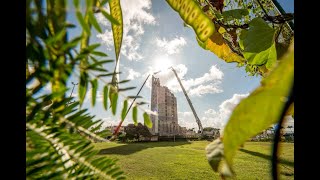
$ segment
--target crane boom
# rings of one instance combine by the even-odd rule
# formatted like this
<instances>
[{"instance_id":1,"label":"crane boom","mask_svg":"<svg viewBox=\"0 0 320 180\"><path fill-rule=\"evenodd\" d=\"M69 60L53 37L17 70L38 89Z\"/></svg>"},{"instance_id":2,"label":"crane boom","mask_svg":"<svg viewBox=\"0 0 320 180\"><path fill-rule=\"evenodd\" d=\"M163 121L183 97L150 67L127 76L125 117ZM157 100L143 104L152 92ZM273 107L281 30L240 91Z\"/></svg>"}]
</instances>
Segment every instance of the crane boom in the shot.
<instances>
[{"instance_id":1,"label":"crane boom","mask_svg":"<svg viewBox=\"0 0 320 180\"><path fill-rule=\"evenodd\" d=\"M200 119L199 119L193 106L190 99L189 98L180 80L176 72L172 66L171 68L175 75L181 87L186 98L193 113L193 115L194 115L199 128L199 132L200 130L202 135L203 132L203 129Z\"/></svg>"}]
</instances>

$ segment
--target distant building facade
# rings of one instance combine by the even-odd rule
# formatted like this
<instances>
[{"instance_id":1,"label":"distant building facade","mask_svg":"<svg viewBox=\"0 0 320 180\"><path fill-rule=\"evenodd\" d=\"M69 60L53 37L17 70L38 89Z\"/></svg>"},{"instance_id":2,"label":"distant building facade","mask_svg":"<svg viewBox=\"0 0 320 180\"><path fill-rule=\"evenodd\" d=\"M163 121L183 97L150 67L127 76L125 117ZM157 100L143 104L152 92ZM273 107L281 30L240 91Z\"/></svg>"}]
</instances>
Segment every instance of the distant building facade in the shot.
<instances>
[{"instance_id":1,"label":"distant building facade","mask_svg":"<svg viewBox=\"0 0 320 180\"><path fill-rule=\"evenodd\" d=\"M164 136L168 136L181 134L181 131L185 131L184 129L180 127L178 123L177 110L177 102L176 98L173 93L171 93L169 89L165 86L161 86L159 78L154 78L156 77L152 76L152 80L151 101L151 111L154 111L158 113L158 115L151 115L151 119L153 124L153 126L150 130L151 134L155 135Z\"/></svg>"}]
</instances>

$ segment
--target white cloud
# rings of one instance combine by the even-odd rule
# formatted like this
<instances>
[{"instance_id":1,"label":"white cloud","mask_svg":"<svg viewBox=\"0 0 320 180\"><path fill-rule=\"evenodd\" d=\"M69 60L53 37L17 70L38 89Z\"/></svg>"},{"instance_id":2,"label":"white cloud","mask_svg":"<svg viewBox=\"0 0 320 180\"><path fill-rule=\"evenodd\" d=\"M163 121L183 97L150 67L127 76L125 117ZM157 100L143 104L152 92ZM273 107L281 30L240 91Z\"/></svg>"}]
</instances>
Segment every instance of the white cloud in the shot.
<instances>
[{"instance_id":1,"label":"white cloud","mask_svg":"<svg viewBox=\"0 0 320 180\"><path fill-rule=\"evenodd\" d=\"M217 123L215 124L220 126L217 128L219 128L223 129L225 125L226 125L233 110L239 103L242 99L246 98L249 94L250 93L245 94L234 94L232 97L232 98L226 100L221 103L219 107L219 111L215 113L205 113L205 117L203 119L211 121ZM208 112L210 110L209 108ZM215 111L213 110L212 110L210 111Z\"/></svg>"},{"instance_id":2,"label":"white cloud","mask_svg":"<svg viewBox=\"0 0 320 180\"><path fill-rule=\"evenodd\" d=\"M188 112L178 112L178 122L179 126L183 127L187 127L187 129L191 128L198 127L197 123L196 123L194 115L193 116L192 112L186 111Z\"/></svg>"},{"instance_id":3,"label":"white cloud","mask_svg":"<svg viewBox=\"0 0 320 180\"><path fill-rule=\"evenodd\" d=\"M204 94L211 94L220 93L224 91L218 87L214 84L210 84L208 85L201 85L197 87L190 90L189 93L190 96L199 96L199 97L203 95Z\"/></svg>"},{"instance_id":4,"label":"white cloud","mask_svg":"<svg viewBox=\"0 0 320 180\"><path fill-rule=\"evenodd\" d=\"M232 98L228 99L221 103L218 110L210 109L204 112L204 116L200 118L203 127L211 127L223 129L227 122L233 110L240 101L242 99L248 96L250 94L246 93L248 94L234 94ZM180 127L181 126L185 126L188 128L194 128L198 129L198 126L192 113L193 112L178 112L178 118Z\"/></svg>"},{"instance_id":5,"label":"white cloud","mask_svg":"<svg viewBox=\"0 0 320 180\"><path fill-rule=\"evenodd\" d=\"M174 67L178 75L181 80L184 87L190 96L201 96L205 94L211 93L211 94L224 92L223 91L220 87L221 81L223 78L223 72L213 65L210 69L209 72L204 74L200 77L193 79L194 78L186 79L185 76L187 73L188 69L184 64L180 64L175 66ZM181 92L182 90L172 70L166 70L156 75L156 77L161 79L160 80L161 85L166 86L173 92ZM156 71L156 69L152 67L148 67L149 69L148 73L145 74L145 76ZM147 87L151 89L151 79L152 78L148 79Z\"/></svg>"},{"instance_id":6,"label":"white cloud","mask_svg":"<svg viewBox=\"0 0 320 180\"><path fill-rule=\"evenodd\" d=\"M141 39L141 36L144 32L144 25L156 25L155 17L150 13L151 5L151 0L121 0L121 5L123 17L124 26L123 33L123 40L121 49L121 53L125 56L130 60L139 60L143 58L139 51ZM113 38L110 23L101 14L97 14L97 18L100 24L107 26L107 30L102 34L98 34L97 37L101 39L109 48L113 46ZM107 9L110 7L106 5Z\"/></svg>"},{"instance_id":7,"label":"white cloud","mask_svg":"<svg viewBox=\"0 0 320 180\"><path fill-rule=\"evenodd\" d=\"M182 37L177 38L177 37L171 40L166 40L166 38L161 39L157 38L156 39L156 45L161 48L163 49L160 49L169 55L174 54L176 54L180 52L181 48L187 44L185 39Z\"/></svg>"},{"instance_id":8,"label":"white cloud","mask_svg":"<svg viewBox=\"0 0 320 180\"><path fill-rule=\"evenodd\" d=\"M141 75L141 73L137 72L130 68L126 68L128 72L128 73L127 79L134 80L132 79L139 78Z\"/></svg>"}]
</instances>

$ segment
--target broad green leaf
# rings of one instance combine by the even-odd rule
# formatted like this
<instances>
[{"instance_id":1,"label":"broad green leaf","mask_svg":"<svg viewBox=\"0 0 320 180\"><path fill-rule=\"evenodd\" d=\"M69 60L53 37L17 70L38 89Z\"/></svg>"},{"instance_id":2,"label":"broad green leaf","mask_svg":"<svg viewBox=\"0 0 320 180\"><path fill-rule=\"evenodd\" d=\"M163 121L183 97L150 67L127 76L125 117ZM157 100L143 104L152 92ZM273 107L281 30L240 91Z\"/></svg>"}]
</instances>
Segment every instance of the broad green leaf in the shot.
<instances>
[{"instance_id":1,"label":"broad green leaf","mask_svg":"<svg viewBox=\"0 0 320 180\"><path fill-rule=\"evenodd\" d=\"M227 163L231 166L232 164L232 160L239 146L245 142L249 138L254 136L265 129L266 129L271 125L278 122L286 102L288 95L293 87L294 68L294 64L293 43L292 43L288 53L280 60L278 65L272 70L268 76L261 81L261 86L252 92L247 98L242 100L235 108L224 130L223 136L224 152Z\"/></svg>"},{"instance_id":2,"label":"broad green leaf","mask_svg":"<svg viewBox=\"0 0 320 180\"><path fill-rule=\"evenodd\" d=\"M152 128L152 121L150 120L150 116L145 112L143 113L144 123L148 128Z\"/></svg>"},{"instance_id":3,"label":"broad green leaf","mask_svg":"<svg viewBox=\"0 0 320 180\"><path fill-rule=\"evenodd\" d=\"M79 93L79 99L80 105L82 105L86 95L88 86L88 74L84 72L83 71L80 75Z\"/></svg>"},{"instance_id":4,"label":"broad green leaf","mask_svg":"<svg viewBox=\"0 0 320 180\"><path fill-rule=\"evenodd\" d=\"M94 16L93 12L92 11L88 11L88 13L89 19L91 23L94 27L99 33L102 33L102 30L99 24Z\"/></svg>"},{"instance_id":5,"label":"broad green leaf","mask_svg":"<svg viewBox=\"0 0 320 180\"><path fill-rule=\"evenodd\" d=\"M125 100L123 106L122 112L121 115L121 120L124 121L126 114L128 106L128 102L129 101Z\"/></svg>"},{"instance_id":6,"label":"broad green leaf","mask_svg":"<svg viewBox=\"0 0 320 180\"><path fill-rule=\"evenodd\" d=\"M115 50L116 56L116 60L118 63L119 59L120 51L122 42L123 34L123 20L121 7L120 2L120 0L110 0L109 4L110 8L110 12L111 16L115 18L119 24L119 25L112 23L112 28L114 43Z\"/></svg>"},{"instance_id":7,"label":"broad green leaf","mask_svg":"<svg viewBox=\"0 0 320 180\"><path fill-rule=\"evenodd\" d=\"M118 98L118 94L119 93L115 92L110 93L112 92L109 93L111 105L112 113L114 116L116 114L117 102Z\"/></svg>"},{"instance_id":8,"label":"broad green leaf","mask_svg":"<svg viewBox=\"0 0 320 180\"><path fill-rule=\"evenodd\" d=\"M138 124L137 117L138 112L137 114L138 111L137 106L134 106L132 112L132 116L134 123L135 126Z\"/></svg>"},{"instance_id":9,"label":"broad green leaf","mask_svg":"<svg viewBox=\"0 0 320 180\"><path fill-rule=\"evenodd\" d=\"M78 20L80 24L84 30L89 36L90 34L90 27L89 26L85 21L80 11L77 11L76 14Z\"/></svg>"},{"instance_id":10,"label":"broad green leaf","mask_svg":"<svg viewBox=\"0 0 320 180\"><path fill-rule=\"evenodd\" d=\"M237 19L241 19L245 16L249 15L249 13L248 9L231 9L233 10L224 11L222 14L223 18L228 21L230 20Z\"/></svg>"},{"instance_id":11,"label":"broad green leaf","mask_svg":"<svg viewBox=\"0 0 320 180\"><path fill-rule=\"evenodd\" d=\"M91 81L92 89L92 99L91 97L92 101L92 106L94 106L96 101L96 96L98 85L98 81L99 80L95 79Z\"/></svg>"},{"instance_id":12,"label":"broad green leaf","mask_svg":"<svg viewBox=\"0 0 320 180\"><path fill-rule=\"evenodd\" d=\"M275 30L268 25L262 18L254 18L249 24L249 30L242 30L240 36L240 40L239 42L240 46L243 50L243 56L247 59L249 64L256 65L261 65L266 64L266 68L270 70L276 61L277 57L276 47L274 42Z\"/></svg>"},{"instance_id":13,"label":"broad green leaf","mask_svg":"<svg viewBox=\"0 0 320 180\"><path fill-rule=\"evenodd\" d=\"M205 48L203 49L209 50L215 54L217 56L223 60L229 63L230 62L235 62L242 63L244 62L244 58L233 52L230 48L226 43L223 38L221 34L217 32L214 32L212 36L205 42Z\"/></svg>"},{"instance_id":14,"label":"broad green leaf","mask_svg":"<svg viewBox=\"0 0 320 180\"><path fill-rule=\"evenodd\" d=\"M103 104L106 111L108 108L108 86L106 86L108 85L104 86L103 97Z\"/></svg>"}]
</instances>

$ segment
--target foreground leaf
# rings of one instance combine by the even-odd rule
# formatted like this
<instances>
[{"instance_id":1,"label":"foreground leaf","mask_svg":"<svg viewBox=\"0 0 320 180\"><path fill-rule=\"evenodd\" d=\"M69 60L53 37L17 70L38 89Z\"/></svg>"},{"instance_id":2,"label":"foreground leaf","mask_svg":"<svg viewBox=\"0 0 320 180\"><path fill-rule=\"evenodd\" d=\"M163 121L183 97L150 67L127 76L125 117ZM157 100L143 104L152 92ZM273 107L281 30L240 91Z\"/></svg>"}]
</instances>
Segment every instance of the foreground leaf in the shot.
<instances>
[{"instance_id":1,"label":"foreground leaf","mask_svg":"<svg viewBox=\"0 0 320 180\"><path fill-rule=\"evenodd\" d=\"M120 2L120 0L110 0L109 4L110 8L110 12L111 16L115 19L118 24L114 23L112 23L112 28L114 43L115 50L116 56L116 61L119 61L119 58L122 41L123 35L123 20L121 7Z\"/></svg>"},{"instance_id":2,"label":"foreground leaf","mask_svg":"<svg viewBox=\"0 0 320 180\"><path fill-rule=\"evenodd\" d=\"M209 163L213 170L216 172L218 171L219 164L223 158L223 145L222 141L218 138L208 145L207 144L206 151L206 156Z\"/></svg>"},{"instance_id":3,"label":"foreground leaf","mask_svg":"<svg viewBox=\"0 0 320 180\"><path fill-rule=\"evenodd\" d=\"M80 76L79 94L79 99L80 105L82 105L84 101L87 91L88 85L88 74L83 72L82 72Z\"/></svg>"},{"instance_id":4,"label":"foreground leaf","mask_svg":"<svg viewBox=\"0 0 320 180\"><path fill-rule=\"evenodd\" d=\"M96 95L98 86L98 82L97 79L95 79L91 81L92 89L92 99L91 97L92 101L92 106L94 106L96 101Z\"/></svg>"},{"instance_id":5,"label":"foreground leaf","mask_svg":"<svg viewBox=\"0 0 320 180\"><path fill-rule=\"evenodd\" d=\"M104 88L103 95L104 99L103 97L103 104L106 111L108 108L108 88L107 84Z\"/></svg>"},{"instance_id":6,"label":"foreground leaf","mask_svg":"<svg viewBox=\"0 0 320 180\"><path fill-rule=\"evenodd\" d=\"M240 36L240 40L239 42L240 46L243 50L243 56L247 59L249 64L254 65L261 65L266 64L266 69L271 69L273 64L276 62L277 56L276 48L274 38L275 34L275 30L268 25L262 18L255 18L250 22L249 26L249 30L242 30Z\"/></svg>"},{"instance_id":7,"label":"foreground leaf","mask_svg":"<svg viewBox=\"0 0 320 180\"><path fill-rule=\"evenodd\" d=\"M212 36L204 43L205 49L209 50L215 54L217 56L227 62L235 62L242 63L244 62L244 58L233 52L228 45L224 40L221 34L217 32L214 32ZM201 47L203 47L202 45Z\"/></svg>"},{"instance_id":8,"label":"foreground leaf","mask_svg":"<svg viewBox=\"0 0 320 180\"><path fill-rule=\"evenodd\" d=\"M248 9L234 9L226 11L225 10L222 14L222 16L223 16L225 20L229 21L230 20L237 19L241 19L245 16L249 15L249 13Z\"/></svg>"},{"instance_id":9,"label":"foreground leaf","mask_svg":"<svg viewBox=\"0 0 320 180\"><path fill-rule=\"evenodd\" d=\"M282 112L293 84L294 65L293 42L289 49L289 53L281 60L279 62L278 66L265 78L261 81L261 85L245 99L244 99L236 106L224 130L224 135L223 140L225 157L229 165L232 166L232 160L239 146L244 143L247 139L254 136L271 125L279 121L280 116Z\"/></svg>"},{"instance_id":10,"label":"foreground leaf","mask_svg":"<svg viewBox=\"0 0 320 180\"><path fill-rule=\"evenodd\" d=\"M148 128L152 128L152 121L150 120L150 116L145 112L143 113L144 123Z\"/></svg>"},{"instance_id":11,"label":"foreground leaf","mask_svg":"<svg viewBox=\"0 0 320 180\"><path fill-rule=\"evenodd\" d=\"M112 114L115 115L116 113L117 106L118 94L117 92L112 92L114 93L109 93L110 97L111 105Z\"/></svg>"},{"instance_id":12,"label":"foreground leaf","mask_svg":"<svg viewBox=\"0 0 320 180\"><path fill-rule=\"evenodd\" d=\"M137 113L138 111L137 106L134 106L132 112L133 113L132 116L134 123L135 127L138 123L137 118Z\"/></svg>"},{"instance_id":13,"label":"foreground leaf","mask_svg":"<svg viewBox=\"0 0 320 180\"><path fill-rule=\"evenodd\" d=\"M121 120L124 121L126 114L128 106L128 102L129 101L125 100L123 106L122 112L121 115Z\"/></svg>"}]
</instances>

